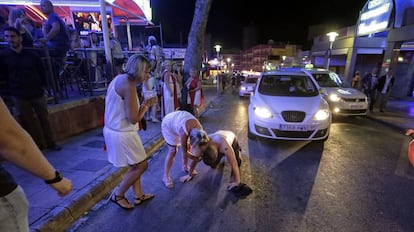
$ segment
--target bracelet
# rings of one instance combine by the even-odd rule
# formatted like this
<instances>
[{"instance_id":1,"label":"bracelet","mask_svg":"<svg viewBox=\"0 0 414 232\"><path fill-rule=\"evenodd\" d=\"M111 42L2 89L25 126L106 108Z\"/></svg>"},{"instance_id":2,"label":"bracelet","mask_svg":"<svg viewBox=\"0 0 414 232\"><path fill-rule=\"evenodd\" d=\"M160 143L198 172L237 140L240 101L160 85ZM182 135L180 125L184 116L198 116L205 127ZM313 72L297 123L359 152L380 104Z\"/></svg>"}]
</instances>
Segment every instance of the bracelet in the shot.
<instances>
[{"instance_id":1,"label":"bracelet","mask_svg":"<svg viewBox=\"0 0 414 232\"><path fill-rule=\"evenodd\" d=\"M46 185L47 184L51 184L59 182L62 180L63 180L63 176L62 173L56 170L55 173L55 177L53 179L45 180Z\"/></svg>"}]
</instances>

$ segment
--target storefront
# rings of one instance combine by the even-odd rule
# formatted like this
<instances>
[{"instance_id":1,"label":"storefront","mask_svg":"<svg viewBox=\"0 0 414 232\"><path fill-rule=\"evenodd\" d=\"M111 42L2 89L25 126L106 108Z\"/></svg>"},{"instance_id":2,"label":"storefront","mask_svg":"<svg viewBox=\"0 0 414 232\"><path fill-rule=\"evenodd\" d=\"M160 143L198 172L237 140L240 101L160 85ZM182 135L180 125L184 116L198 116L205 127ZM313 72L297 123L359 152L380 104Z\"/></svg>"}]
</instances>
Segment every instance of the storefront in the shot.
<instances>
[{"instance_id":1,"label":"storefront","mask_svg":"<svg viewBox=\"0 0 414 232\"><path fill-rule=\"evenodd\" d=\"M152 25L152 12L149 0L106 0L106 19L108 24L109 30L118 35L120 41L123 42L127 50L132 50L133 47L138 46L139 42L133 43L131 33L131 26L136 25L143 27L148 25ZM76 29L83 34L90 31L101 32L103 29L101 24L102 22L101 10L99 0L52 0L55 12L65 21L67 25ZM39 5L41 0L34 0L30 1L24 0L20 0L8 1L0 0L0 15L6 19L8 11L13 8L23 8L29 17L39 26L46 17L41 11Z\"/></svg>"},{"instance_id":2,"label":"storefront","mask_svg":"<svg viewBox=\"0 0 414 232\"><path fill-rule=\"evenodd\" d=\"M414 89L414 83L413 79L414 69L414 1L408 0L368 0L361 10L356 25L341 29L337 31L338 35L336 39L332 44L332 51L328 54L330 43L327 36L323 35L316 37L310 54L313 62L316 67L324 67L329 54L331 60L329 68L337 72L350 81L354 72L359 71L363 74L372 70L376 66L381 69L381 74L385 73L386 69L391 67L395 70L396 82L391 94L397 97L412 97L412 93Z\"/></svg>"}]
</instances>

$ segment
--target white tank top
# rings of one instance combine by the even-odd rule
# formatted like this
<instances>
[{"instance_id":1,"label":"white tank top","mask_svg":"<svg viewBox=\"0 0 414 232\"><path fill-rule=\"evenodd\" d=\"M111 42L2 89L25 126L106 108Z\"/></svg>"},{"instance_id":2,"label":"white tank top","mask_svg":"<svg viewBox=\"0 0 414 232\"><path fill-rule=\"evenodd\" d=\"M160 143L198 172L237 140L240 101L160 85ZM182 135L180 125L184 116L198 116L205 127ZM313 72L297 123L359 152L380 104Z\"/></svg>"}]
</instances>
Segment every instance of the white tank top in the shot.
<instances>
[{"instance_id":1,"label":"white tank top","mask_svg":"<svg viewBox=\"0 0 414 232\"><path fill-rule=\"evenodd\" d=\"M130 123L127 117L126 112L124 106L124 101L120 95L115 91L115 83L119 78L115 78L108 87L105 102L105 106L104 125L105 127L115 131L123 132L130 131L138 131L139 127L138 128L138 123L134 124ZM141 105L137 96L137 102L138 106Z\"/></svg>"}]
</instances>

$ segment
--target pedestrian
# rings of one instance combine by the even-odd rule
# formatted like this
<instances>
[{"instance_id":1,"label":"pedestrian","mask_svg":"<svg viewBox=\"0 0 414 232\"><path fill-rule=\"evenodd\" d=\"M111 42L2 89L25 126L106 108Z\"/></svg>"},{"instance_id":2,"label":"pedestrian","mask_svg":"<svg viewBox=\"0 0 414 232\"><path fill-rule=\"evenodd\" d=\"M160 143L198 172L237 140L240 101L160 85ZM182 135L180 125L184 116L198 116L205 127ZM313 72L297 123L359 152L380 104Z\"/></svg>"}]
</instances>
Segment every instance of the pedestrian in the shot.
<instances>
[{"instance_id":1,"label":"pedestrian","mask_svg":"<svg viewBox=\"0 0 414 232\"><path fill-rule=\"evenodd\" d=\"M394 72L392 68L389 68L386 74L382 76L378 79L378 96L379 108L380 112L384 112L384 111L386 108L386 106L390 91L394 84L395 79L394 74Z\"/></svg>"},{"instance_id":2,"label":"pedestrian","mask_svg":"<svg viewBox=\"0 0 414 232\"><path fill-rule=\"evenodd\" d=\"M178 93L178 86L177 79L173 72L172 71L172 62L170 61L166 61L165 64L165 69L162 74L163 87L162 88L163 102L162 107L163 105L163 116L164 116L176 110L180 105L179 106Z\"/></svg>"},{"instance_id":3,"label":"pedestrian","mask_svg":"<svg viewBox=\"0 0 414 232\"><path fill-rule=\"evenodd\" d=\"M1 98L0 99L0 119L2 126L0 133L0 159L7 161L42 179L62 197L70 193L72 189L72 182L68 179L62 176L62 173L56 170L48 161L37 147L33 140L19 125L12 116ZM15 181L10 173L0 163L0 231L11 231L15 232L22 231L29 231L28 214L29 204L26 196L20 185Z\"/></svg>"},{"instance_id":4,"label":"pedestrian","mask_svg":"<svg viewBox=\"0 0 414 232\"><path fill-rule=\"evenodd\" d=\"M24 129L31 135L38 145L40 149L48 149L59 150L62 148L56 144L53 137L53 133L48 118L47 100L45 95L46 81L46 71L39 55L23 47L22 42L22 37L19 31L13 27L9 27L4 30L4 37L10 46L0 52L0 65L5 67L8 79L9 92L12 98L17 111L19 120Z\"/></svg>"},{"instance_id":5,"label":"pedestrian","mask_svg":"<svg viewBox=\"0 0 414 232\"><path fill-rule=\"evenodd\" d=\"M364 93L368 96L369 102L369 109L372 113L373 112L373 108L376 102L377 88L378 81L377 78L378 72L378 68L376 67L374 67L371 72L372 73L368 73L362 78L361 83L363 90Z\"/></svg>"},{"instance_id":6,"label":"pedestrian","mask_svg":"<svg viewBox=\"0 0 414 232\"><path fill-rule=\"evenodd\" d=\"M200 109L203 105L204 99L204 95L201 81L199 77L199 71L195 69L191 69L190 71L191 77L188 81L189 81L187 88L188 90L188 102L186 103L190 104L192 111L197 119L199 119L200 115Z\"/></svg>"},{"instance_id":7,"label":"pedestrian","mask_svg":"<svg viewBox=\"0 0 414 232\"><path fill-rule=\"evenodd\" d=\"M148 78L144 79L142 86L142 93L144 98L148 98L152 96L157 96L156 85L156 81L155 76L153 71L155 67L155 61L151 61L151 71L152 71ZM159 123L160 121L157 117L157 112L158 102L157 104L151 105L148 110L146 114L146 120L150 120L154 123Z\"/></svg>"},{"instance_id":8,"label":"pedestrian","mask_svg":"<svg viewBox=\"0 0 414 232\"><path fill-rule=\"evenodd\" d=\"M352 88L360 89L361 87L361 82L360 84L361 80L360 73L359 71L356 71L352 79Z\"/></svg>"},{"instance_id":9,"label":"pedestrian","mask_svg":"<svg viewBox=\"0 0 414 232\"><path fill-rule=\"evenodd\" d=\"M168 147L168 152L165 161L164 168L165 168L162 180L166 188L173 188L174 184L170 174L173 162L179 146L181 146L182 151L183 171L192 176L196 175L197 173L195 169L200 157L201 152L198 144L207 142L208 137L201 124L191 113L183 110L177 110L166 115L161 123L161 131L164 139ZM191 166L188 166L188 159L192 160Z\"/></svg>"},{"instance_id":10,"label":"pedestrian","mask_svg":"<svg viewBox=\"0 0 414 232\"><path fill-rule=\"evenodd\" d=\"M226 130L220 130L208 135L209 140L203 149L204 150L201 157L204 163L214 169L216 168L223 158L230 164L231 168L231 177L230 181L227 186L228 190L233 192L237 196L246 196L252 192L250 188L246 185L241 182L240 166L242 161L240 156L241 148L238 143L237 137L232 131Z\"/></svg>"},{"instance_id":11,"label":"pedestrian","mask_svg":"<svg viewBox=\"0 0 414 232\"><path fill-rule=\"evenodd\" d=\"M161 73L162 67L161 67L164 60L165 55L163 51L163 49L158 43L156 37L151 35L151 36L148 37L148 44L146 47L146 49L149 54L150 61L151 60L155 60L155 72L157 73Z\"/></svg>"},{"instance_id":12,"label":"pedestrian","mask_svg":"<svg viewBox=\"0 0 414 232\"><path fill-rule=\"evenodd\" d=\"M47 20L44 21L42 29L44 37L37 40L48 48L50 56L54 58L58 64L58 65L62 65L63 59L66 55L66 51L70 50L70 39L69 32L67 26L60 16L54 12L54 6L50 0L41 0L40 5L41 11L47 16Z\"/></svg>"},{"instance_id":13,"label":"pedestrian","mask_svg":"<svg viewBox=\"0 0 414 232\"><path fill-rule=\"evenodd\" d=\"M125 57L123 53L122 47L121 44L117 38L111 32L110 37L110 45L113 58L113 64L115 76L121 73L122 73Z\"/></svg>"},{"instance_id":14,"label":"pedestrian","mask_svg":"<svg viewBox=\"0 0 414 232\"><path fill-rule=\"evenodd\" d=\"M139 123L142 119L150 106L157 103L158 101L156 96L145 100L140 104L136 87L137 84L142 84L143 80L149 77L150 69L150 61L141 55L135 54L130 57L126 64L124 73L116 76L109 85L107 90L105 102L104 125L103 133L107 151L108 161L116 167L129 167L128 171L125 175L118 188L112 193L111 200L120 207L127 210L135 208L125 196L126 191L131 187L134 193L134 204L138 205L150 199L154 198L154 194L145 194L142 189L141 184L141 176L148 167L147 156L143 145L138 133Z\"/></svg>"},{"instance_id":15,"label":"pedestrian","mask_svg":"<svg viewBox=\"0 0 414 232\"><path fill-rule=\"evenodd\" d=\"M220 78L222 85L222 91L224 92L226 88L227 78L224 72L221 72L220 77Z\"/></svg>"},{"instance_id":16,"label":"pedestrian","mask_svg":"<svg viewBox=\"0 0 414 232\"><path fill-rule=\"evenodd\" d=\"M27 25L29 24L28 19L29 19L26 15L25 11L22 9L14 8L16 9L12 9L9 13L9 26L11 27L15 27L20 33L22 37L22 43L24 47L33 47L33 37L30 30L28 29Z\"/></svg>"}]
</instances>

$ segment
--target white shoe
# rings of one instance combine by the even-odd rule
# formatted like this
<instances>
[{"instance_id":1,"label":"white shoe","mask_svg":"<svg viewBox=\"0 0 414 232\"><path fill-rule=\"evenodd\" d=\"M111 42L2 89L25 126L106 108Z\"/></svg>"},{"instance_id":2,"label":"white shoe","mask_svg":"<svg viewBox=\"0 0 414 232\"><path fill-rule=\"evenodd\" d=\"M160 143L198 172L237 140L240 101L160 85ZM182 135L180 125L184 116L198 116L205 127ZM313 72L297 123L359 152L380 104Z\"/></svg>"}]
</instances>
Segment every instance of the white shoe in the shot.
<instances>
[{"instance_id":1,"label":"white shoe","mask_svg":"<svg viewBox=\"0 0 414 232\"><path fill-rule=\"evenodd\" d=\"M153 121L151 122L155 123L159 123L161 121L155 118L151 120Z\"/></svg>"}]
</instances>

